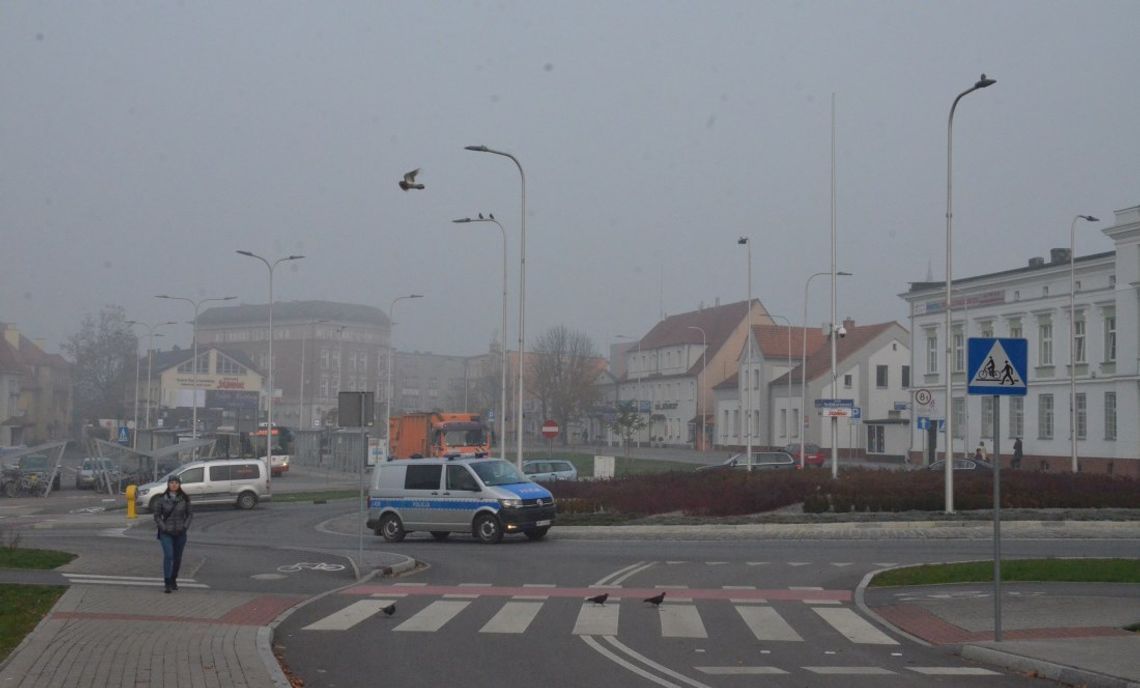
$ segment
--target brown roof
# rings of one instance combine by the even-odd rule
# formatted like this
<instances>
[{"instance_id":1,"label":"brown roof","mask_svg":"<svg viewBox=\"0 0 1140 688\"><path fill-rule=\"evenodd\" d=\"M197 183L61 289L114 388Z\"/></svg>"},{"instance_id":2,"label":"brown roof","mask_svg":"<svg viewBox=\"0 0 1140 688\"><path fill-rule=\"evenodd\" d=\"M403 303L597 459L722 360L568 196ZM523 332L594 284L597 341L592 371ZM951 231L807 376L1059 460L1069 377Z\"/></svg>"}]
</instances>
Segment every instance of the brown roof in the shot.
<instances>
[{"instance_id":1,"label":"brown roof","mask_svg":"<svg viewBox=\"0 0 1140 688\"><path fill-rule=\"evenodd\" d=\"M25 373L25 367L19 352L12 347L3 336L0 336L0 372L20 374Z\"/></svg>"},{"instance_id":2,"label":"brown roof","mask_svg":"<svg viewBox=\"0 0 1140 688\"><path fill-rule=\"evenodd\" d=\"M789 328L781 325L753 325L753 335L757 342L760 350L766 358L787 358L800 359L803 350L804 334L804 328L794 326L790 328L791 352L788 351L789 333ZM825 343L826 339L821 328L806 328L806 349L809 356Z\"/></svg>"},{"instance_id":3,"label":"brown roof","mask_svg":"<svg viewBox=\"0 0 1140 688\"><path fill-rule=\"evenodd\" d=\"M860 326L851 325L846 327L847 335L836 342L836 360L838 364L857 352L876 337L897 324L893 321L876 324ZM772 381L770 385L788 385L788 374L792 375L792 384L798 384L801 373L800 369L806 365L806 380L813 380L820 375L830 370L830 346L820 346L814 354L809 354L807 361L786 374Z\"/></svg>"},{"instance_id":4,"label":"brown roof","mask_svg":"<svg viewBox=\"0 0 1140 688\"><path fill-rule=\"evenodd\" d=\"M720 306L715 306L670 316L659 322L639 342L642 351L685 344L702 344L702 332L690 327L698 327L705 332L707 347L706 358L711 358L717 354L728 338L738 325L747 318L748 302L742 301ZM760 321L768 319L767 311L759 299L753 299L753 321ZM691 376L700 370L701 362L697 361L685 375Z\"/></svg>"}]
</instances>

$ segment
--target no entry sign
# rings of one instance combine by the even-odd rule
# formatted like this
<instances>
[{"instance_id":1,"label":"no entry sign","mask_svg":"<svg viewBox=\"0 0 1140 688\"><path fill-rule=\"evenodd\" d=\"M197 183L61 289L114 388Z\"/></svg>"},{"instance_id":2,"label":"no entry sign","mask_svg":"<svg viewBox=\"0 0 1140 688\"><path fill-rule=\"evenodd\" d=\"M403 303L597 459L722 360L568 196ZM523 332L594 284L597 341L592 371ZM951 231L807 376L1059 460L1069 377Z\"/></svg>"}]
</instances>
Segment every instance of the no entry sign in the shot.
<instances>
[{"instance_id":1,"label":"no entry sign","mask_svg":"<svg viewBox=\"0 0 1140 688\"><path fill-rule=\"evenodd\" d=\"M543 436L548 439L552 439L558 436L560 429L558 424L553 420L546 420L543 424L541 430Z\"/></svg>"}]
</instances>

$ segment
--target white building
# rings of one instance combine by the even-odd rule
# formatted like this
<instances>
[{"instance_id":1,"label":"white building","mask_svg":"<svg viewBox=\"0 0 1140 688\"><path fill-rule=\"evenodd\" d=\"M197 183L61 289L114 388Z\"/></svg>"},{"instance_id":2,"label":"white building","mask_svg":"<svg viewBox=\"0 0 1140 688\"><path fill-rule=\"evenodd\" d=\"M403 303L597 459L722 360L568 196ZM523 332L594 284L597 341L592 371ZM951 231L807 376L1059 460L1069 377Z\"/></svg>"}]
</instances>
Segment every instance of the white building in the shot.
<instances>
[{"instance_id":1,"label":"white building","mask_svg":"<svg viewBox=\"0 0 1140 688\"><path fill-rule=\"evenodd\" d=\"M1114 224L1102 231L1115 242L1115 250L1070 260L1069 249L1052 249L1049 259L1031 258L1025 267L954 280L951 325L954 451L971 453L981 440L993 452L993 398L966 395L966 340L971 337L1024 337L1028 343L1028 394L1023 397L1002 397L998 405L1000 450L1008 465L1014 439L1023 438L1023 468L1058 471L1071 469L1070 360L1076 367L1076 427L1080 470L1140 476L1140 387L1137 352L1140 329L1140 206L1116 211ZM902 297L909 304L916 388L930 391L934 404L924 409L915 406L915 416L945 417L945 282L914 283ZM945 451L945 438L935 431L914 430L913 448L917 457ZM1075 271L1074 309L1070 309L1070 270ZM1076 345L1070 346L1070 324Z\"/></svg>"}]
</instances>

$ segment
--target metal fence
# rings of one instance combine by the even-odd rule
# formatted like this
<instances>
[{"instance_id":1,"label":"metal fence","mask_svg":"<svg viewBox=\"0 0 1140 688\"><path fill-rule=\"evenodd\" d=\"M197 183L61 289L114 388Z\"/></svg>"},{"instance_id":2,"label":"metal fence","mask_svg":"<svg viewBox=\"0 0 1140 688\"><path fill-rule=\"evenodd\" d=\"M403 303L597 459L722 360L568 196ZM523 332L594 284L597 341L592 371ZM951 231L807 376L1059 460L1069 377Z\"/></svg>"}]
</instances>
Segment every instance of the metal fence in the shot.
<instances>
[{"instance_id":1,"label":"metal fence","mask_svg":"<svg viewBox=\"0 0 1140 688\"><path fill-rule=\"evenodd\" d=\"M294 431L294 441L293 465L352 473L358 471L366 450L365 436L357 432L338 432L327 430Z\"/></svg>"}]
</instances>

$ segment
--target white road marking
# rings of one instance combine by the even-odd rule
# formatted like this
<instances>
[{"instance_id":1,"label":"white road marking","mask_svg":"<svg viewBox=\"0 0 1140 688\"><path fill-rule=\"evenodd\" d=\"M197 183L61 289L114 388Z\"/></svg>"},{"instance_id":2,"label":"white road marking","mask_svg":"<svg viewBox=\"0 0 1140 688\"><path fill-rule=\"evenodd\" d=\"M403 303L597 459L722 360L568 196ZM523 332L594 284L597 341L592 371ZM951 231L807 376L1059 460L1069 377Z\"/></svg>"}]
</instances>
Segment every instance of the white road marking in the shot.
<instances>
[{"instance_id":1,"label":"white road marking","mask_svg":"<svg viewBox=\"0 0 1140 688\"><path fill-rule=\"evenodd\" d=\"M660 607L661 633L662 637L689 638L708 638L707 632L695 605L686 605L674 604Z\"/></svg>"},{"instance_id":2,"label":"white road marking","mask_svg":"<svg viewBox=\"0 0 1140 688\"><path fill-rule=\"evenodd\" d=\"M830 565L837 567L844 567L851 566L853 562L834 562Z\"/></svg>"},{"instance_id":3,"label":"white road marking","mask_svg":"<svg viewBox=\"0 0 1140 688\"><path fill-rule=\"evenodd\" d=\"M631 657L645 665L650 667L676 680L678 680L695 688L711 688L707 685L683 675L655 662L640 654L623 644L614 637L609 636L602 638L616 649Z\"/></svg>"},{"instance_id":4,"label":"white road marking","mask_svg":"<svg viewBox=\"0 0 1140 688\"><path fill-rule=\"evenodd\" d=\"M766 565L770 562L763 561L759 561L761 562L746 562L747 567L748 566L761 566Z\"/></svg>"},{"instance_id":5,"label":"white road marking","mask_svg":"<svg viewBox=\"0 0 1140 688\"><path fill-rule=\"evenodd\" d=\"M848 608L824 608L812 607L813 611L850 641L859 644L898 645L898 642L888 636Z\"/></svg>"},{"instance_id":6,"label":"white road marking","mask_svg":"<svg viewBox=\"0 0 1140 688\"><path fill-rule=\"evenodd\" d=\"M834 675L894 675L896 672L880 667L853 667L831 666L821 666L813 667L810 666L802 668L817 674Z\"/></svg>"},{"instance_id":7,"label":"white road marking","mask_svg":"<svg viewBox=\"0 0 1140 688\"><path fill-rule=\"evenodd\" d=\"M707 565L710 566L718 566L725 565L729 562L723 561L709 561L704 563Z\"/></svg>"},{"instance_id":8,"label":"white road marking","mask_svg":"<svg viewBox=\"0 0 1140 688\"><path fill-rule=\"evenodd\" d=\"M611 583L611 585L619 585L629 578L653 566L656 562L652 562L652 561L635 568L614 579Z\"/></svg>"},{"instance_id":9,"label":"white road marking","mask_svg":"<svg viewBox=\"0 0 1140 688\"><path fill-rule=\"evenodd\" d=\"M789 641L802 642L803 638L771 607L755 606L741 606L737 605L736 609L757 640L762 641Z\"/></svg>"},{"instance_id":10,"label":"white road marking","mask_svg":"<svg viewBox=\"0 0 1140 688\"><path fill-rule=\"evenodd\" d=\"M395 601L390 599L366 599L354 603L342 609L312 623L302 628L302 630L317 631L342 631L347 630L379 612Z\"/></svg>"},{"instance_id":11,"label":"white road marking","mask_svg":"<svg viewBox=\"0 0 1140 688\"><path fill-rule=\"evenodd\" d=\"M885 568L893 567L899 565L894 562L877 562L872 564L873 566Z\"/></svg>"},{"instance_id":12,"label":"white road marking","mask_svg":"<svg viewBox=\"0 0 1140 688\"><path fill-rule=\"evenodd\" d=\"M810 562L788 562L786 563L790 566L796 567L809 565L812 563Z\"/></svg>"},{"instance_id":13,"label":"white road marking","mask_svg":"<svg viewBox=\"0 0 1140 688\"><path fill-rule=\"evenodd\" d=\"M418 632L435 632L470 604L466 601L435 601L413 616L395 628L394 631Z\"/></svg>"},{"instance_id":14,"label":"white road marking","mask_svg":"<svg viewBox=\"0 0 1140 688\"><path fill-rule=\"evenodd\" d=\"M988 675L998 675L1000 673L982 668L972 667L907 667L911 670L921 674L928 675L961 676L968 676L975 675L979 676Z\"/></svg>"},{"instance_id":15,"label":"white road marking","mask_svg":"<svg viewBox=\"0 0 1140 688\"><path fill-rule=\"evenodd\" d=\"M600 606L590 603L586 603L582 607L577 618L573 632L574 635L593 635L612 636L618 634L619 610L619 605Z\"/></svg>"},{"instance_id":16,"label":"white road marking","mask_svg":"<svg viewBox=\"0 0 1140 688\"><path fill-rule=\"evenodd\" d=\"M814 591L822 590L825 588L818 586L789 586L789 590Z\"/></svg>"},{"instance_id":17,"label":"white road marking","mask_svg":"<svg viewBox=\"0 0 1140 688\"><path fill-rule=\"evenodd\" d=\"M481 628L480 633L496 633L521 634L525 631L543 606L542 602L521 602L509 601Z\"/></svg>"},{"instance_id":18,"label":"white road marking","mask_svg":"<svg viewBox=\"0 0 1140 688\"><path fill-rule=\"evenodd\" d=\"M426 587L428 584L424 582L398 582L393 584L393 587Z\"/></svg>"},{"instance_id":19,"label":"white road marking","mask_svg":"<svg viewBox=\"0 0 1140 688\"><path fill-rule=\"evenodd\" d=\"M155 581L162 582L163 578L153 577L125 576L111 575L86 574L77 573L63 573L63 577L72 578L99 579L126 581ZM188 582L195 582L194 578L186 578L181 579Z\"/></svg>"},{"instance_id":20,"label":"white road marking","mask_svg":"<svg viewBox=\"0 0 1140 688\"><path fill-rule=\"evenodd\" d=\"M602 587L608 585L609 579L617 577L629 570L636 568L644 563L640 561L625 567L605 576L589 587Z\"/></svg>"},{"instance_id":21,"label":"white road marking","mask_svg":"<svg viewBox=\"0 0 1140 688\"><path fill-rule=\"evenodd\" d=\"M837 600L821 599L805 599L804 602L805 604L818 605L838 605L842 603Z\"/></svg>"},{"instance_id":22,"label":"white road marking","mask_svg":"<svg viewBox=\"0 0 1140 688\"><path fill-rule=\"evenodd\" d=\"M717 667L713 666L703 667L699 666L694 669L712 675L766 675L787 674L788 672L779 668L770 666L731 666Z\"/></svg>"},{"instance_id":23,"label":"white road marking","mask_svg":"<svg viewBox=\"0 0 1140 688\"><path fill-rule=\"evenodd\" d=\"M611 661L628 670L650 681L666 688L681 688L676 684L665 680L646 671L626 660L618 656L608 649L604 647L596 640L589 636L583 636L582 639L588 646Z\"/></svg>"}]
</instances>

